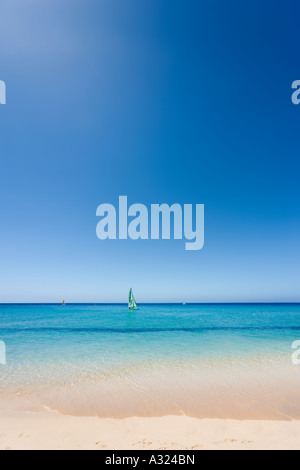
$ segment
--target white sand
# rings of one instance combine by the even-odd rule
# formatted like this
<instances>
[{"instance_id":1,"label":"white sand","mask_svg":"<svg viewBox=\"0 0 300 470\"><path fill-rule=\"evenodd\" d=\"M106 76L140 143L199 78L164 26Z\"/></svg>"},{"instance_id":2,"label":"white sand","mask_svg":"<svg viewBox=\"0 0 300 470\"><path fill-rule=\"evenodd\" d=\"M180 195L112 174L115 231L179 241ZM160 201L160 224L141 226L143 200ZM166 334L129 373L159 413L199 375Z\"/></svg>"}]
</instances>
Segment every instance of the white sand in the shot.
<instances>
[{"instance_id":1,"label":"white sand","mask_svg":"<svg viewBox=\"0 0 300 470\"><path fill-rule=\"evenodd\" d=\"M144 418L135 417L123 419L106 419L66 416L50 413L1 412L0 417L0 450L77 449L117 450L126 449L150 449L154 450L173 449L179 450L224 449L300 449L300 421L246 421L214 419L200 419L184 416L172 416Z\"/></svg>"}]
</instances>

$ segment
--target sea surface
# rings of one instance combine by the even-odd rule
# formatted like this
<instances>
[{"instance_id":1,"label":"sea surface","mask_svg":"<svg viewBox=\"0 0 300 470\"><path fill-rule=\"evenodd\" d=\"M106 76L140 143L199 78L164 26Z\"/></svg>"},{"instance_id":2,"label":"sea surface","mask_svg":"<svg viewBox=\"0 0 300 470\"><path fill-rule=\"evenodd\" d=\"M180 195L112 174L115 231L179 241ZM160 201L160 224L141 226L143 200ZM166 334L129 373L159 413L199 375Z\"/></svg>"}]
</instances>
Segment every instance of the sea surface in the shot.
<instances>
[{"instance_id":1,"label":"sea surface","mask_svg":"<svg viewBox=\"0 0 300 470\"><path fill-rule=\"evenodd\" d=\"M46 409L65 414L108 417L145 416L172 414L183 414L208 418L218 417L243 419L248 418L285 419L300 418L300 366L292 364L292 343L300 339L300 304L145 304L137 311L129 312L126 305L116 304L22 305L0 304L0 340L6 343L6 365L0 365L0 409L36 412Z\"/></svg>"}]
</instances>

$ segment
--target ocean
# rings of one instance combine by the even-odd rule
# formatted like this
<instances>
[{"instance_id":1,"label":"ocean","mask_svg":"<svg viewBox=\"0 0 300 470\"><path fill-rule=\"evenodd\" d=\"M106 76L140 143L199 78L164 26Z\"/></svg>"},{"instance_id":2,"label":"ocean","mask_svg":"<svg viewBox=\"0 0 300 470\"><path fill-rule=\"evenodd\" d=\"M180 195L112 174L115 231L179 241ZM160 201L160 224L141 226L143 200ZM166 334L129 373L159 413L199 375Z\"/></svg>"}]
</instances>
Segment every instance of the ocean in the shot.
<instances>
[{"instance_id":1,"label":"ocean","mask_svg":"<svg viewBox=\"0 0 300 470\"><path fill-rule=\"evenodd\" d=\"M72 304L66 305L0 304L0 340L6 344L6 365L0 365L0 409L36 412L47 409L64 414L107 417L146 416L158 416L168 414L184 414L206 418L218 417L244 419L287 419L300 418L300 366L292 364L292 343L300 339L300 304L145 304L137 311L129 312L126 304Z\"/></svg>"}]
</instances>

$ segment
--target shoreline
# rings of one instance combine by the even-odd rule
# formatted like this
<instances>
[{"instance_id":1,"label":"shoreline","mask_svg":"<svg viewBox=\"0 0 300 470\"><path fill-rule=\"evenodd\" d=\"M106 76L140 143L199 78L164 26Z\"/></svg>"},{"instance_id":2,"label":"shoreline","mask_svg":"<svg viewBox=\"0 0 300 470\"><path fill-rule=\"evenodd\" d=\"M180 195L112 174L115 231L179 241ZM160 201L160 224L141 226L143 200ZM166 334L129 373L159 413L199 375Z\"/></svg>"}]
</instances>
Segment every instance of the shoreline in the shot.
<instances>
[{"instance_id":1,"label":"shoreline","mask_svg":"<svg viewBox=\"0 0 300 470\"><path fill-rule=\"evenodd\" d=\"M15 372L8 369L0 384L0 411L39 412L48 411L66 416L122 419L134 417L144 418L151 417L162 417L166 415L179 416L186 416L199 419L214 419L274 421L283 421L300 420L299 391L299 377L294 366L286 361L264 360L260 362L253 360L232 364L223 361L220 365L215 361L190 363L185 368L186 360L182 364L176 363L173 367L155 363L147 366L143 363L129 369L115 368L110 371L89 371L82 366L77 368L77 375L74 371L64 374L65 369L40 367L29 373L27 369Z\"/></svg>"},{"instance_id":2,"label":"shoreline","mask_svg":"<svg viewBox=\"0 0 300 470\"><path fill-rule=\"evenodd\" d=\"M300 450L300 420L283 421L261 420L202 419L184 416L169 415L161 417L133 417L120 419L112 418L82 417L70 416L52 412L31 412L1 411L0 416L0 450L208 450L212 449L221 450L253 450L257 449L284 450Z\"/></svg>"}]
</instances>

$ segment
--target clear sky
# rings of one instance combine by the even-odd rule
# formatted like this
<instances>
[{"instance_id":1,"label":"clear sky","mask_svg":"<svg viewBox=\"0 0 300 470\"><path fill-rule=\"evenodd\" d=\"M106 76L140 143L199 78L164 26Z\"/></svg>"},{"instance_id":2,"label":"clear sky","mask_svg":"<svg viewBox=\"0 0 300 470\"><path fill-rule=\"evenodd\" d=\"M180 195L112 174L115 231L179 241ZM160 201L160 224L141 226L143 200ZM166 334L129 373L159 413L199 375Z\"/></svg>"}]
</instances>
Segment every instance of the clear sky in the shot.
<instances>
[{"instance_id":1,"label":"clear sky","mask_svg":"<svg viewBox=\"0 0 300 470\"><path fill-rule=\"evenodd\" d=\"M129 287L133 287L137 301L300 301L300 192L299 188L300 154L300 107L291 104L291 83L300 77L299 43L300 39L298 2L198 0L43 0L2 0L0 7L0 78L7 84L7 105L0 107L0 302L74 301L91 302L126 301ZM205 203L205 248L198 252L184 251L184 241L99 241L96 236L96 207L102 203L117 203L118 195L127 195L130 203Z\"/></svg>"}]
</instances>

